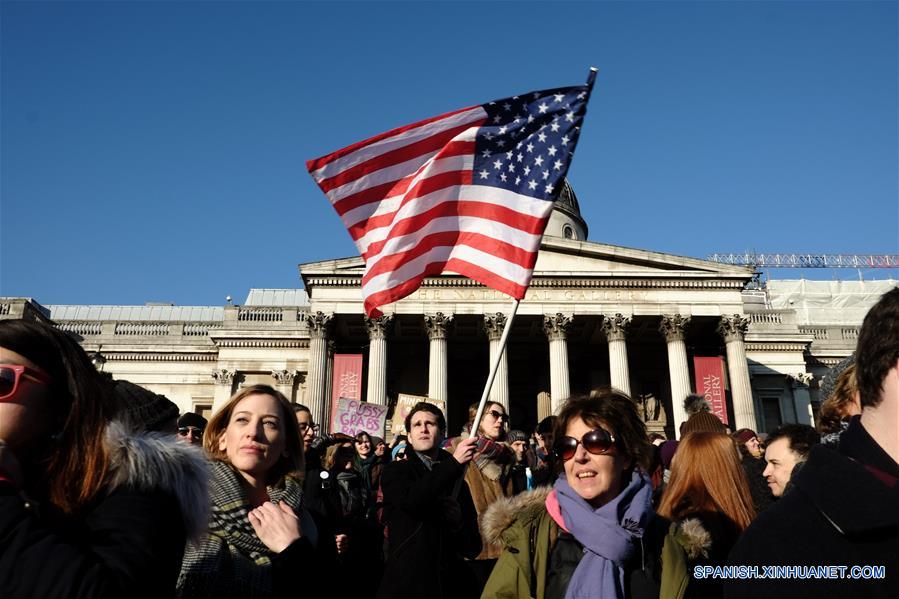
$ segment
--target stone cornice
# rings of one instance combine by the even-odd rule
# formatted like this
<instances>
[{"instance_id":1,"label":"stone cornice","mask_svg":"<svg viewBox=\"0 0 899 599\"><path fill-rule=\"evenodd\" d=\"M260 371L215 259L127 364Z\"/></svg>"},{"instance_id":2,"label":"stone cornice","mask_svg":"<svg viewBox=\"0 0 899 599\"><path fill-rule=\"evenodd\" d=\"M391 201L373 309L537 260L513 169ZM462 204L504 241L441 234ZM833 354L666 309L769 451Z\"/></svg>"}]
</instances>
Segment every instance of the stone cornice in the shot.
<instances>
[{"instance_id":1,"label":"stone cornice","mask_svg":"<svg viewBox=\"0 0 899 599\"><path fill-rule=\"evenodd\" d=\"M186 362L217 361L217 354L213 353L198 353L194 354L174 353L119 353L102 351L102 356L107 361L143 361Z\"/></svg>"},{"instance_id":2,"label":"stone cornice","mask_svg":"<svg viewBox=\"0 0 899 599\"><path fill-rule=\"evenodd\" d=\"M268 339L223 339L216 344L220 347L227 348L309 348L309 340L305 339L292 339L288 340Z\"/></svg>"},{"instance_id":3,"label":"stone cornice","mask_svg":"<svg viewBox=\"0 0 899 599\"><path fill-rule=\"evenodd\" d=\"M766 343L754 343L750 342L745 344L745 350L748 352L763 352L776 351L799 352L803 352L806 348L808 344L800 343L778 343L774 342Z\"/></svg>"},{"instance_id":4,"label":"stone cornice","mask_svg":"<svg viewBox=\"0 0 899 599\"><path fill-rule=\"evenodd\" d=\"M572 278L532 279L530 288L539 288L590 289L599 288L636 289L743 289L744 283L743 279L699 279L685 278L679 279L667 278L659 279L647 277L648 278ZM327 277L313 277L308 280L308 286L337 287L361 287L361 275L352 277L343 276ZM472 287L485 288L485 286L471 279L455 277L451 278L430 278L423 281L422 287L428 288L451 287Z\"/></svg>"}]
</instances>

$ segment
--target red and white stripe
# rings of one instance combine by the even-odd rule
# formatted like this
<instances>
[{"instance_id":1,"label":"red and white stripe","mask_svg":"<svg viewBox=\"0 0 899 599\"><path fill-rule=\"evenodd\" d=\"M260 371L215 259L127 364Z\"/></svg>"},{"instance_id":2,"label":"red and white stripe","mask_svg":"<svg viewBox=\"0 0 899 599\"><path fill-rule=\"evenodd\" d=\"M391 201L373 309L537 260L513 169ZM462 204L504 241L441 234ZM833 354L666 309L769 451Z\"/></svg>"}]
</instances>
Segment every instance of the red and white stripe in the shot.
<instances>
[{"instance_id":1,"label":"red and white stripe","mask_svg":"<svg viewBox=\"0 0 899 599\"><path fill-rule=\"evenodd\" d=\"M367 265L362 286L366 314L377 314L377 307L399 300L415 291L425 277L447 271L459 273L521 300L530 281L542 235L554 204L499 188L472 184L476 133L486 121L487 113L477 105L392 130L307 163L307 168L339 214Z\"/></svg>"}]
</instances>

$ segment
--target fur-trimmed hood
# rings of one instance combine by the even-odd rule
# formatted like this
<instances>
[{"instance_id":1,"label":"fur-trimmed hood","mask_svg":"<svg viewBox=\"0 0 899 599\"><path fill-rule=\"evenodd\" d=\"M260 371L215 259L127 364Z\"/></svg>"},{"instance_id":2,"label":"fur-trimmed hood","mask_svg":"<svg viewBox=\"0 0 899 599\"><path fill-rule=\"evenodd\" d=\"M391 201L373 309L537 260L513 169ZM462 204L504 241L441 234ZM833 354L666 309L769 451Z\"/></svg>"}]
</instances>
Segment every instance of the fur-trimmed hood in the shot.
<instances>
[{"instance_id":1,"label":"fur-trimmed hood","mask_svg":"<svg viewBox=\"0 0 899 599\"><path fill-rule=\"evenodd\" d=\"M674 538L683 549L688 559L694 560L701 556L708 558L713 542L712 536L699 518L688 518L677 523L674 532Z\"/></svg>"},{"instance_id":2,"label":"fur-trimmed hood","mask_svg":"<svg viewBox=\"0 0 899 599\"><path fill-rule=\"evenodd\" d=\"M198 539L206 532L209 518L210 504L208 493L209 470L207 462L201 449L179 441L172 435L150 432L133 432L121 421L113 421L107 425L105 439L111 462L110 488L126 487L146 491L159 489L171 494L176 498L179 504L183 522L189 539Z\"/></svg>"},{"instance_id":3,"label":"fur-trimmed hood","mask_svg":"<svg viewBox=\"0 0 899 599\"><path fill-rule=\"evenodd\" d=\"M504 534L516 521L526 525L537 518L546 511L545 504L546 499L552 491L552 487L539 487L535 489L512 497L499 499L490 505L483 515L481 521L481 529L486 541L493 544L500 544Z\"/></svg>"}]
</instances>

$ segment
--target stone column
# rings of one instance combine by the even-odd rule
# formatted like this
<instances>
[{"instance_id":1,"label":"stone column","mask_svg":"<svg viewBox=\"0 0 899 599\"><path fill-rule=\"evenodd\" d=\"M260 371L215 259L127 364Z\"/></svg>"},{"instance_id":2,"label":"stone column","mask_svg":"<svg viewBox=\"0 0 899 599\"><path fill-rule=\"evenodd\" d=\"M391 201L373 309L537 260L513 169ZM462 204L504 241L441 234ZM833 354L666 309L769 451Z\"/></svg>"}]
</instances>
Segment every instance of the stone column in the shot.
<instances>
[{"instance_id":1,"label":"stone column","mask_svg":"<svg viewBox=\"0 0 899 599\"><path fill-rule=\"evenodd\" d=\"M275 388L283 394L289 401L293 401L293 384L295 379L299 374L297 370L291 371L284 369L282 370L272 370L271 375L275 381Z\"/></svg>"},{"instance_id":2,"label":"stone column","mask_svg":"<svg viewBox=\"0 0 899 599\"><path fill-rule=\"evenodd\" d=\"M232 394L234 379L236 371L224 369L212 370L211 375L215 382L214 396L213 401L212 412L214 413L226 403Z\"/></svg>"},{"instance_id":3,"label":"stone column","mask_svg":"<svg viewBox=\"0 0 899 599\"><path fill-rule=\"evenodd\" d=\"M364 321L370 338L368 368L368 381L366 402L382 405L387 405L386 388L387 348L386 336L393 319L393 315L385 315L374 318L365 317Z\"/></svg>"},{"instance_id":4,"label":"stone column","mask_svg":"<svg viewBox=\"0 0 899 599\"><path fill-rule=\"evenodd\" d=\"M489 395L489 400L497 402L504 406L506 413L510 413L509 399L507 353L504 347ZM498 312L491 315L484 315L484 326L489 340L490 368L495 360L499 347L500 340L508 318L502 313Z\"/></svg>"},{"instance_id":5,"label":"stone column","mask_svg":"<svg viewBox=\"0 0 899 599\"><path fill-rule=\"evenodd\" d=\"M452 321L453 316L439 312L432 315L424 315L424 321L429 339L429 359L428 398L446 401L448 397L448 373L447 330Z\"/></svg>"},{"instance_id":6,"label":"stone column","mask_svg":"<svg viewBox=\"0 0 899 599\"><path fill-rule=\"evenodd\" d=\"M812 373L800 372L788 376L792 389L795 413L799 423L814 426L814 418L809 389L809 385L815 376Z\"/></svg>"},{"instance_id":7,"label":"stone column","mask_svg":"<svg viewBox=\"0 0 899 599\"><path fill-rule=\"evenodd\" d=\"M717 330L725 340L728 370L735 418L735 428L750 428L757 431L756 417L750 383L748 365L745 350L744 337L749 325L749 319L735 313L732 317L722 316L718 325Z\"/></svg>"},{"instance_id":8,"label":"stone column","mask_svg":"<svg viewBox=\"0 0 899 599\"><path fill-rule=\"evenodd\" d=\"M541 391L537 397L537 421L538 423L547 417L551 416L553 413L552 409L551 394L545 391Z\"/></svg>"},{"instance_id":9,"label":"stone column","mask_svg":"<svg viewBox=\"0 0 899 599\"><path fill-rule=\"evenodd\" d=\"M567 347L567 330L571 322L571 317L558 313L554 315L544 315L544 331L549 339L550 369L550 388L552 413L557 414L561 408L562 404L570 397L570 384Z\"/></svg>"},{"instance_id":10,"label":"stone column","mask_svg":"<svg viewBox=\"0 0 899 599\"><path fill-rule=\"evenodd\" d=\"M310 410L316 423L322 423L329 404L326 394L327 358L327 340L329 327L333 318L333 314L326 314L318 311L313 314L305 314L305 320L310 334L309 363L307 382L307 399Z\"/></svg>"},{"instance_id":11,"label":"stone column","mask_svg":"<svg viewBox=\"0 0 899 599\"><path fill-rule=\"evenodd\" d=\"M690 321L690 317L685 317L679 314L671 316L662 316L659 330L666 339L668 358L672 405L672 423L677 439L680 435L680 426L686 419L686 414L683 408L684 398L691 393L691 388L689 374L688 358L685 343L685 330Z\"/></svg>"},{"instance_id":12,"label":"stone column","mask_svg":"<svg viewBox=\"0 0 899 599\"><path fill-rule=\"evenodd\" d=\"M330 431L330 418L334 406L330 405L333 400L333 377L334 355L336 351L336 345L334 341L329 339L326 345L325 394L327 409L325 409L321 420L315 421L320 427L322 431Z\"/></svg>"},{"instance_id":13,"label":"stone column","mask_svg":"<svg viewBox=\"0 0 899 599\"><path fill-rule=\"evenodd\" d=\"M630 387L628 360L626 342L626 330L632 319L619 313L612 317L605 316L601 325L609 344L610 378L612 387L630 396L631 392Z\"/></svg>"}]
</instances>

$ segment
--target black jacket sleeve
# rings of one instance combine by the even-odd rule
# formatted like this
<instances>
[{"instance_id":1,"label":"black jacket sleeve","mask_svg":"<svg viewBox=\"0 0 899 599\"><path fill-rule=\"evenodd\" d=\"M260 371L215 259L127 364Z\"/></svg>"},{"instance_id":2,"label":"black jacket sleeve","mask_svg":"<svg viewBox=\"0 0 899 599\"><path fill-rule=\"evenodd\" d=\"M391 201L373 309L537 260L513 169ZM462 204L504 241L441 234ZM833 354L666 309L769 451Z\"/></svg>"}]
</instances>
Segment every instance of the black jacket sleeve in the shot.
<instances>
[{"instance_id":1,"label":"black jacket sleeve","mask_svg":"<svg viewBox=\"0 0 899 599\"><path fill-rule=\"evenodd\" d=\"M463 467L453 458L435 462L432 469L423 476L415 479L409 462L393 462L385 468L381 478L381 487L383 491L385 505L391 504L415 517L423 517L433 512L440 496L450 494L455 483L464 473Z\"/></svg>"},{"instance_id":2,"label":"black jacket sleeve","mask_svg":"<svg viewBox=\"0 0 899 599\"><path fill-rule=\"evenodd\" d=\"M75 598L166 597L174 592L186 537L177 501L165 493L118 490L99 500L89 512L64 532L49 528L9 485L0 487L0 595L6 599L21 597L71 597Z\"/></svg>"}]
</instances>

